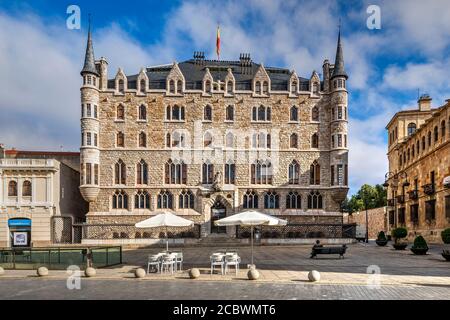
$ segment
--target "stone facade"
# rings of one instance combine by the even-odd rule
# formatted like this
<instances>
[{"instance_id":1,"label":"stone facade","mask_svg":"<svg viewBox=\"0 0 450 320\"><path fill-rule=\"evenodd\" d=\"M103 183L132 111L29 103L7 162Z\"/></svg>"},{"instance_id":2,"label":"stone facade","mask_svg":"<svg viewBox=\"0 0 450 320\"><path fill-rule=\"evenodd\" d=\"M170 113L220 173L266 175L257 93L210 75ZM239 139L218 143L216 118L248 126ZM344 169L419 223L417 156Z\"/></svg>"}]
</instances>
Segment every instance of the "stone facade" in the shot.
<instances>
[{"instance_id":1,"label":"stone facade","mask_svg":"<svg viewBox=\"0 0 450 320\"><path fill-rule=\"evenodd\" d=\"M388 231L387 216L387 207L382 207L380 208L376 208L368 210L368 223L369 227L368 229L369 239L376 239L380 231ZM355 223L359 226L363 226L365 229L366 223L366 211L360 211L356 212L351 213L353 214L344 213L344 223L350 224Z\"/></svg>"},{"instance_id":2,"label":"stone facade","mask_svg":"<svg viewBox=\"0 0 450 320\"><path fill-rule=\"evenodd\" d=\"M139 74L128 76L120 68L114 79L108 79L107 61L103 58L95 62L95 72L92 66L93 54L92 42L89 34L87 57L82 73L81 102L82 113L81 122L82 143L81 150L81 193L89 204L87 223L131 224L167 209L193 220L201 226L202 237L213 232L211 213L215 207L224 210L226 216L251 208L289 219L290 223L322 222L341 223L340 207L348 192L347 91L345 87L346 75L333 76L334 65L325 60L323 67L324 81L314 71L309 79L298 77L294 70L267 67L252 62L248 55L242 55L239 61L206 60L197 54L193 59L184 62L142 69ZM193 194L193 204L187 208L180 208L179 193L189 191ZM169 159L175 164L185 163L175 175L185 177L178 180L169 173ZM247 192L253 192L258 198L256 206L244 206L244 198ZM295 208L288 208L287 197L290 192L297 192L299 203ZM137 192L148 192L150 205L136 201ZM165 198L159 195L165 191L173 196L169 206L159 203ZM117 194L128 197L126 205L117 202ZM144 162L145 179L137 169ZM293 169L296 162L298 173L290 175L290 164ZM226 164L233 164L233 168L226 172ZM228 228L227 232L232 236L234 228ZM126 236L133 238L134 229ZM339 41L337 50L343 50ZM102 237L113 238L110 233Z\"/></svg>"},{"instance_id":3,"label":"stone facade","mask_svg":"<svg viewBox=\"0 0 450 320\"><path fill-rule=\"evenodd\" d=\"M389 140L388 157L390 174L387 181L389 185L388 192L388 214L390 227L404 226L408 229L410 238L420 235L433 242L441 242L440 232L444 229L450 227L450 99L441 107L431 110L431 98L423 95L419 100L419 109L402 111L394 116L386 128L389 133Z\"/></svg>"}]
</instances>

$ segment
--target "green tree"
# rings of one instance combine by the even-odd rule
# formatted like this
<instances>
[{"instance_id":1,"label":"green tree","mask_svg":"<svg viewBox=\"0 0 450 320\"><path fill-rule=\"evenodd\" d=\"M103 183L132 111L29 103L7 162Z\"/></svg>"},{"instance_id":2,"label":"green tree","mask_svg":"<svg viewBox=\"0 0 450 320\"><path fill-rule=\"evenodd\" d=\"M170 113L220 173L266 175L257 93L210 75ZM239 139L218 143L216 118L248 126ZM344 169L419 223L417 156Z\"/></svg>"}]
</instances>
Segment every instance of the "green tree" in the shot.
<instances>
[{"instance_id":1,"label":"green tree","mask_svg":"<svg viewBox=\"0 0 450 320\"><path fill-rule=\"evenodd\" d=\"M364 184L358 191L355 195L353 195L345 201L347 208L348 213L365 210L365 203L367 203L367 208L371 209L385 206L387 197L386 191L383 186L378 184L374 186Z\"/></svg>"}]
</instances>

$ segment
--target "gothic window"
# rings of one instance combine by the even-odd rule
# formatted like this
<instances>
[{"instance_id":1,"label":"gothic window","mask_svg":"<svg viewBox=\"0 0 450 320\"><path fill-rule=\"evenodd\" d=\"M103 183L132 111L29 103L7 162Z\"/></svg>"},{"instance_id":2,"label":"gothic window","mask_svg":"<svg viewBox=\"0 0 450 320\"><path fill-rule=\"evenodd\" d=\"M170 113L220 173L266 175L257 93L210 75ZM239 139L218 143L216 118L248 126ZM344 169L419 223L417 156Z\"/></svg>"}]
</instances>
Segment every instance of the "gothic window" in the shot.
<instances>
[{"instance_id":1,"label":"gothic window","mask_svg":"<svg viewBox=\"0 0 450 320\"><path fill-rule=\"evenodd\" d=\"M178 80L177 83L177 93L180 94L181 94L183 90L181 89L183 89L183 85L181 80Z\"/></svg>"},{"instance_id":2,"label":"gothic window","mask_svg":"<svg viewBox=\"0 0 450 320\"><path fill-rule=\"evenodd\" d=\"M136 183L139 185L146 184L148 184L148 167L147 163L143 160L142 160L137 164L136 171L136 175L137 179Z\"/></svg>"},{"instance_id":3,"label":"gothic window","mask_svg":"<svg viewBox=\"0 0 450 320\"><path fill-rule=\"evenodd\" d=\"M140 105L139 108L139 120L146 120L147 118L146 106L144 105Z\"/></svg>"},{"instance_id":4,"label":"gothic window","mask_svg":"<svg viewBox=\"0 0 450 320\"><path fill-rule=\"evenodd\" d=\"M264 208L267 209L279 209L279 196L276 192L270 191L271 192L266 192L264 196Z\"/></svg>"},{"instance_id":5,"label":"gothic window","mask_svg":"<svg viewBox=\"0 0 450 320\"><path fill-rule=\"evenodd\" d=\"M318 122L319 120L319 110L317 106L314 106L312 109L311 118L312 116L312 121Z\"/></svg>"},{"instance_id":6,"label":"gothic window","mask_svg":"<svg viewBox=\"0 0 450 320\"><path fill-rule=\"evenodd\" d=\"M91 104L87 104L86 107L86 111L87 117L91 117L92 115L92 109Z\"/></svg>"},{"instance_id":7,"label":"gothic window","mask_svg":"<svg viewBox=\"0 0 450 320\"><path fill-rule=\"evenodd\" d=\"M171 147L171 137L170 133L167 133L166 136L166 147L169 148Z\"/></svg>"},{"instance_id":8,"label":"gothic window","mask_svg":"<svg viewBox=\"0 0 450 320\"><path fill-rule=\"evenodd\" d=\"M269 91L269 86L267 81L264 81L263 84L263 94L267 95Z\"/></svg>"},{"instance_id":9,"label":"gothic window","mask_svg":"<svg viewBox=\"0 0 450 320\"><path fill-rule=\"evenodd\" d=\"M422 150L425 150L426 146L426 140L424 135L422 138Z\"/></svg>"},{"instance_id":10,"label":"gothic window","mask_svg":"<svg viewBox=\"0 0 450 320\"><path fill-rule=\"evenodd\" d=\"M86 143L88 146L92 145L92 135L89 131L86 135Z\"/></svg>"},{"instance_id":11,"label":"gothic window","mask_svg":"<svg viewBox=\"0 0 450 320\"><path fill-rule=\"evenodd\" d=\"M255 84L255 93L257 94L261 94L261 84L258 80Z\"/></svg>"},{"instance_id":12,"label":"gothic window","mask_svg":"<svg viewBox=\"0 0 450 320\"><path fill-rule=\"evenodd\" d=\"M235 184L235 164L230 162L228 163L226 163L224 167L224 183L227 184Z\"/></svg>"},{"instance_id":13,"label":"gothic window","mask_svg":"<svg viewBox=\"0 0 450 320\"><path fill-rule=\"evenodd\" d=\"M15 181L10 181L8 185L8 196L15 197L16 197L18 193L17 190L17 182Z\"/></svg>"},{"instance_id":14,"label":"gothic window","mask_svg":"<svg viewBox=\"0 0 450 320\"><path fill-rule=\"evenodd\" d=\"M121 104L117 106L116 115L116 120L125 120L125 107Z\"/></svg>"},{"instance_id":15,"label":"gothic window","mask_svg":"<svg viewBox=\"0 0 450 320\"><path fill-rule=\"evenodd\" d=\"M414 123L409 123L407 127L407 132L408 136L409 136L415 133L416 129L416 124Z\"/></svg>"},{"instance_id":16,"label":"gothic window","mask_svg":"<svg viewBox=\"0 0 450 320\"><path fill-rule=\"evenodd\" d=\"M313 93L314 95L318 95L319 93L319 84L316 82L314 82L313 85Z\"/></svg>"},{"instance_id":17,"label":"gothic window","mask_svg":"<svg viewBox=\"0 0 450 320\"><path fill-rule=\"evenodd\" d=\"M338 134L337 137L337 145L339 148L342 147L342 134Z\"/></svg>"},{"instance_id":18,"label":"gothic window","mask_svg":"<svg viewBox=\"0 0 450 320\"><path fill-rule=\"evenodd\" d=\"M157 208L160 209L173 209L173 197L172 193L166 190L162 190L158 195L157 200Z\"/></svg>"},{"instance_id":19,"label":"gothic window","mask_svg":"<svg viewBox=\"0 0 450 320\"><path fill-rule=\"evenodd\" d=\"M94 164L94 184L97 185L99 184L99 179L98 181L99 175L99 166L98 164Z\"/></svg>"},{"instance_id":20,"label":"gothic window","mask_svg":"<svg viewBox=\"0 0 450 320\"><path fill-rule=\"evenodd\" d=\"M173 94L175 93L175 82L174 80L170 80L169 83L169 92Z\"/></svg>"},{"instance_id":21,"label":"gothic window","mask_svg":"<svg viewBox=\"0 0 450 320\"><path fill-rule=\"evenodd\" d=\"M322 195L317 191L311 191L309 195L308 196L308 209L321 209L323 208L323 204Z\"/></svg>"},{"instance_id":22,"label":"gothic window","mask_svg":"<svg viewBox=\"0 0 450 320\"><path fill-rule=\"evenodd\" d=\"M141 93L145 93L146 91L146 81L143 79L141 79L140 84L140 91Z\"/></svg>"},{"instance_id":23,"label":"gothic window","mask_svg":"<svg viewBox=\"0 0 450 320\"><path fill-rule=\"evenodd\" d=\"M342 106L338 106L337 109L338 113L337 115L337 119L342 120L343 118L343 108Z\"/></svg>"},{"instance_id":24,"label":"gothic window","mask_svg":"<svg viewBox=\"0 0 450 320\"><path fill-rule=\"evenodd\" d=\"M202 184L211 184L213 183L214 171L214 165L208 162L206 162L202 164Z\"/></svg>"},{"instance_id":25,"label":"gothic window","mask_svg":"<svg viewBox=\"0 0 450 320\"><path fill-rule=\"evenodd\" d=\"M300 167L299 163L295 160L293 160L289 165L288 175L289 179L289 184L299 184L300 182Z\"/></svg>"},{"instance_id":26,"label":"gothic window","mask_svg":"<svg viewBox=\"0 0 450 320\"><path fill-rule=\"evenodd\" d=\"M416 145L416 152L418 156L420 152L420 142L421 141L417 140Z\"/></svg>"},{"instance_id":27,"label":"gothic window","mask_svg":"<svg viewBox=\"0 0 450 320\"><path fill-rule=\"evenodd\" d=\"M25 197L31 197L32 193L32 186L30 181L28 180L27 180L23 182L22 189L22 196Z\"/></svg>"},{"instance_id":28,"label":"gothic window","mask_svg":"<svg viewBox=\"0 0 450 320\"><path fill-rule=\"evenodd\" d=\"M255 163L251 165L251 183L254 184L271 184L272 182L272 166L270 161L263 161L259 160Z\"/></svg>"},{"instance_id":29,"label":"gothic window","mask_svg":"<svg viewBox=\"0 0 450 320\"><path fill-rule=\"evenodd\" d=\"M117 139L116 144L117 142L117 147L124 147L124 133L122 132L118 132L117 135Z\"/></svg>"},{"instance_id":30,"label":"gothic window","mask_svg":"<svg viewBox=\"0 0 450 320\"><path fill-rule=\"evenodd\" d=\"M270 134L266 134L262 132L260 133L254 133L252 137L252 147L255 148L271 148L271 136Z\"/></svg>"},{"instance_id":31,"label":"gothic window","mask_svg":"<svg viewBox=\"0 0 450 320\"><path fill-rule=\"evenodd\" d=\"M225 144L227 148L233 148L234 146L234 137L233 133L229 132L228 132L226 136L226 142Z\"/></svg>"},{"instance_id":32,"label":"gothic window","mask_svg":"<svg viewBox=\"0 0 450 320\"><path fill-rule=\"evenodd\" d=\"M122 160L120 158L119 160L115 165L115 184L120 184L125 185L126 183L126 166Z\"/></svg>"},{"instance_id":33,"label":"gothic window","mask_svg":"<svg viewBox=\"0 0 450 320\"><path fill-rule=\"evenodd\" d=\"M135 196L135 208L138 209L150 209L150 196L148 192L146 191L138 191Z\"/></svg>"},{"instance_id":34,"label":"gothic window","mask_svg":"<svg viewBox=\"0 0 450 320\"><path fill-rule=\"evenodd\" d=\"M296 133L294 133L290 135L290 148L296 148L294 149L298 148L298 137Z\"/></svg>"},{"instance_id":35,"label":"gothic window","mask_svg":"<svg viewBox=\"0 0 450 320\"><path fill-rule=\"evenodd\" d=\"M213 93L212 92L211 80L210 82L210 80L206 80L205 83L205 92L209 94Z\"/></svg>"},{"instance_id":36,"label":"gothic window","mask_svg":"<svg viewBox=\"0 0 450 320\"><path fill-rule=\"evenodd\" d=\"M181 192L179 196L179 208L182 209L194 209L195 201L194 194L189 190L187 191L185 190Z\"/></svg>"},{"instance_id":37,"label":"gothic window","mask_svg":"<svg viewBox=\"0 0 450 320\"><path fill-rule=\"evenodd\" d=\"M173 134L172 141L172 147L177 148L184 148L185 146L185 134L177 131L176 130Z\"/></svg>"},{"instance_id":38,"label":"gothic window","mask_svg":"<svg viewBox=\"0 0 450 320\"><path fill-rule=\"evenodd\" d=\"M319 146L319 138L317 133L314 133L311 138L311 148L318 148Z\"/></svg>"},{"instance_id":39,"label":"gothic window","mask_svg":"<svg viewBox=\"0 0 450 320\"><path fill-rule=\"evenodd\" d=\"M207 131L204 136L204 145L205 149L207 147L212 147L212 143L213 141L211 133L208 131Z\"/></svg>"},{"instance_id":40,"label":"gothic window","mask_svg":"<svg viewBox=\"0 0 450 320\"><path fill-rule=\"evenodd\" d=\"M187 166L185 163L181 162L173 162L170 158L165 164L165 183L168 184L186 184L187 182Z\"/></svg>"},{"instance_id":41,"label":"gothic window","mask_svg":"<svg viewBox=\"0 0 450 320\"><path fill-rule=\"evenodd\" d=\"M116 190L112 198L112 208L115 209L127 209L128 207L128 195L122 190Z\"/></svg>"},{"instance_id":42,"label":"gothic window","mask_svg":"<svg viewBox=\"0 0 450 320\"><path fill-rule=\"evenodd\" d=\"M428 147L431 147L432 141L432 135L430 131L428 133Z\"/></svg>"},{"instance_id":43,"label":"gothic window","mask_svg":"<svg viewBox=\"0 0 450 320\"><path fill-rule=\"evenodd\" d=\"M294 94L297 92L297 83L296 81L292 81L291 86L291 93Z\"/></svg>"},{"instance_id":44,"label":"gothic window","mask_svg":"<svg viewBox=\"0 0 450 320\"><path fill-rule=\"evenodd\" d=\"M296 106L292 106L290 109L290 121L297 122L298 120L298 108Z\"/></svg>"},{"instance_id":45,"label":"gothic window","mask_svg":"<svg viewBox=\"0 0 450 320\"><path fill-rule=\"evenodd\" d=\"M203 120L206 121L212 121L212 109L210 105L208 105L204 107L204 115Z\"/></svg>"},{"instance_id":46,"label":"gothic window","mask_svg":"<svg viewBox=\"0 0 450 320\"><path fill-rule=\"evenodd\" d=\"M286 197L286 208L289 209L301 209L301 196L296 192L291 191L291 192L288 193Z\"/></svg>"},{"instance_id":47,"label":"gothic window","mask_svg":"<svg viewBox=\"0 0 450 320\"><path fill-rule=\"evenodd\" d=\"M320 166L316 160L311 164L310 169L310 185L320 185Z\"/></svg>"},{"instance_id":48,"label":"gothic window","mask_svg":"<svg viewBox=\"0 0 450 320\"><path fill-rule=\"evenodd\" d=\"M145 147L147 146L146 135L144 132L141 132L139 135L139 147Z\"/></svg>"},{"instance_id":49,"label":"gothic window","mask_svg":"<svg viewBox=\"0 0 450 320\"><path fill-rule=\"evenodd\" d=\"M125 89L124 91L124 80L122 79L120 79L118 83L119 85L119 89L117 90L121 93L124 93Z\"/></svg>"},{"instance_id":50,"label":"gothic window","mask_svg":"<svg viewBox=\"0 0 450 320\"><path fill-rule=\"evenodd\" d=\"M92 167L91 163L86 163L86 184L90 185L92 182L91 178L92 176Z\"/></svg>"},{"instance_id":51,"label":"gothic window","mask_svg":"<svg viewBox=\"0 0 450 320\"><path fill-rule=\"evenodd\" d=\"M444 139L445 138L446 126L445 120L442 120L441 123L441 137Z\"/></svg>"},{"instance_id":52,"label":"gothic window","mask_svg":"<svg viewBox=\"0 0 450 320\"><path fill-rule=\"evenodd\" d=\"M436 125L434 128L434 143L437 143L438 142L439 132L438 128Z\"/></svg>"},{"instance_id":53,"label":"gothic window","mask_svg":"<svg viewBox=\"0 0 450 320\"><path fill-rule=\"evenodd\" d=\"M97 148L98 144L98 136L95 132L94 135L94 146L96 146Z\"/></svg>"},{"instance_id":54,"label":"gothic window","mask_svg":"<svg viewBox=\"0 0 450 320\"><path fill-rule=\"evenodd\" d=\"M248 190L243 196L243 208L246 209L254 209L258 208L258 195L253 191Z\"/></svg>"},{"instance_id":55,"label":"gothic window","mask_svg":"<svg viewBox=\"0 0 450 320\"><path fill-rule=\"evenodd\" d=\"M226 120L229 121L234 121L234 107L232 105L228 105L226 109Z\"/></svg>"},{"instance_id":56,"label":"gothic window","mask_svg":"<svg viewBox=\"0 0 450 320\"><path fill-rule=\"evenodd\" d=\"M166 120L171 121L184 121L185 119L185 108L182 106L175 105L173 106L167 106L166 109Z\"/></svg>"},{"instance_id":57,"label":"gothic window","mask_svg":"<svg viewBox=\"0 0 450 320\"><path fill-rule=\"evenodd\" d=\"M233 92L233 83L232 81L228 81L227 84L227 92L228 94L232 94Z\"/></svg>"}]
</instances>

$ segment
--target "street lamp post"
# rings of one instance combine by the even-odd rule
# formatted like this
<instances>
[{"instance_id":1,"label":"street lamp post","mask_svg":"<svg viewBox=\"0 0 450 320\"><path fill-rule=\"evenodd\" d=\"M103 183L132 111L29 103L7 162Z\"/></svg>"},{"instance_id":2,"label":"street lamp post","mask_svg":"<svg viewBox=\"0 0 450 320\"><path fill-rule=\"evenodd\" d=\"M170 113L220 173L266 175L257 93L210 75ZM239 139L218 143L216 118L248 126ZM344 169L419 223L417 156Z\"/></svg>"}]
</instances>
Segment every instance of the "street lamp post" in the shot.
<instances>
[{"instance_id":1,"label":"street lamp post","mask_svg":"<svg viewBox=\"0 0 450 320\"><path fill-rule=\"evenodd\" d=\"M405 171L401 171L397 173L391 172L387 172L385 175L385 182L383 183L383 187L387 189L390 186L393 190L398 188L399 183L399 179L403 179L407 180L403 183L402 187L403 197L404 195L404 187L406 187L410 185L410 184L407 179L408 177L406 172ZM395 191L395 196L393 197L394 215L394 227L397 228L398 217L397 216L397 194ZM392 180L391 184L388 180Z\"/></svg>"},{"instance_id":2,"label":"street lamp post","mask_svg":"<svg viewBox=\"0 0 450 320\"><path fill-rule=\"evenodd\" d=\"M361 195L358 195L356 199L363 200L366 213L366 229L365 242L368 243L369 241L369 235L368 237L369 229L369 225L368 212L368 208L370 203L367 201L372 201L372 203L375 199L376 198L372 196L369 200L367 195L365 193L364 197L361 197Z\"/></svg>"}]
</instances>

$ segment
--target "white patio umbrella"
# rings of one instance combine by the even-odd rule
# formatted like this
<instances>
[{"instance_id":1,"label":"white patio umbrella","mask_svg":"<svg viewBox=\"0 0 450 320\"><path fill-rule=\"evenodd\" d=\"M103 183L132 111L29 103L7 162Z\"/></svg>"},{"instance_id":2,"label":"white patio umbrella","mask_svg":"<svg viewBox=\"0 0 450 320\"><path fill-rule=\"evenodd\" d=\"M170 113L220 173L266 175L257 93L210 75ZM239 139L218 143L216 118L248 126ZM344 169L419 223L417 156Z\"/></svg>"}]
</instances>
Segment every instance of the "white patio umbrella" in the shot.
<instances>
[{"instance_id":1,"label":"white patio umbrella","mask_svg":"<svg viewBox=\"0 0 450 320\"><path fill-rule=\"evenodd\" d=\"M277 226L278 225L286 225L287 221L256 211L246 211L215 221L215 225L220 226L233 226L237 225L244 226L251 226L251 264L253 267L253 230L254 226L263 225Z\"/></svg>"},{"instance_id":2,"label":"white patio umbrella","mask_svg":"<svg viewBox=\"0 0 450 320\"><path fill-rule=\"evenodd\" d=\"M192 226L195 222L180 217L172 213L167 211L168 212L163 212L155 216L135 224L135 228L148 228L165 227L166 232L166 249L168 252L168 236L167 227L183 227Z\"/></svg>"}]
</instances>

